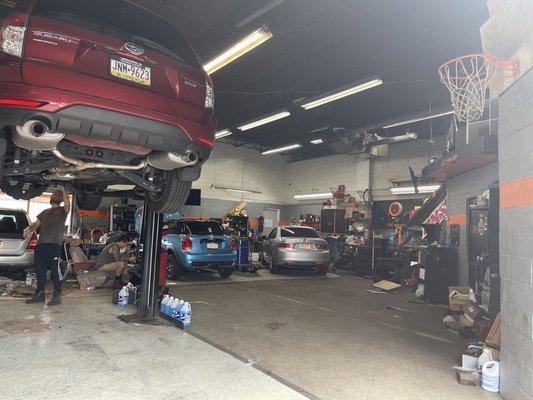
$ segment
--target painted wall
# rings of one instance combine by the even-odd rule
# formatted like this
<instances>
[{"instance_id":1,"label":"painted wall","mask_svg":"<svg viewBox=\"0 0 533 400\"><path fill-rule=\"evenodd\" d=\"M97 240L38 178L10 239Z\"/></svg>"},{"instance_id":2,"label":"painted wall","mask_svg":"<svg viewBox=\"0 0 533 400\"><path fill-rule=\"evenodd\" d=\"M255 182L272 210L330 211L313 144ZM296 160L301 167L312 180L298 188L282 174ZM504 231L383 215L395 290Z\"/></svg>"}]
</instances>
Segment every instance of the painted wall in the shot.
<instances>
[{"instance_id":1,"label":"painted wall","mask_svg":"<svg viewBox=\"0 0 533 400\"><path fill-rule=\"evenodd\" d=\"M502 330L501 360L502 364L501 393L506 400L533 399L533 206L533 69L530 70L506 90L500 97L499 143L499 162L501 210L500 215L500 272L502 280L501 294Z\"/></svg>"},{"instance_id":2,"label":"painted wall","mask_svg":"<svg viewBox=\"0 0 533 400\"><path fill-rule=\"evenodd\" d=\"M285 203L285 185L287 174L287 169L285 159L278 155L263 156L257 151L242 147L236 147L222 143L217 143L212 155L208 162L203 166L201 178L193 184L193 188L202 189L202 198L209 199L228 200L229 204L243 200L248 202L271 203ZM214 189L210 185L215 185L233 188L260 191L260 194L240 194L224 190Z\"/></svg>"}]
</instances>

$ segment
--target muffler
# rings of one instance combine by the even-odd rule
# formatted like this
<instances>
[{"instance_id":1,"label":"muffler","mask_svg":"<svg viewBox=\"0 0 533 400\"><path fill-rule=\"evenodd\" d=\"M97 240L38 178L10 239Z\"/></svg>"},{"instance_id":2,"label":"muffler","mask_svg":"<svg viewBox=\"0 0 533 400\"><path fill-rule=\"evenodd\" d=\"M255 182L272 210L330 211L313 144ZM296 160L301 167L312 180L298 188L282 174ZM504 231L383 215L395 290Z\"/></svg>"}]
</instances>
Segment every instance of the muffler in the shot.
<instances>
[{"instance_id":1,"label":"muffler","mask_svg":"<svg viewBox=\"0 0 533 400\"><path fill-rule=\"evenodd\" d=\"M12 136L13 136L13 141L18 147L30 150L34 150L49 151L55 149L58 143L63 139L65 135L61 133L53 133L49 131L49 127L45 122L38 120L31 120L20 126L16 126Z\"/></svg>"},{"instance_id":2,"label":"muffler","mask_svg":"<svg viewBox=\"0 0 533 400\"><path fill-rule=\"evenodd\" d=\"M158 152L153 152L148 155L147 160L149 165L157 169L162 170L173 170L186 167L193 166L198 163L199 157L197 153L191 150L188 150L181 154Z\"/></svg>"}]
</instances>

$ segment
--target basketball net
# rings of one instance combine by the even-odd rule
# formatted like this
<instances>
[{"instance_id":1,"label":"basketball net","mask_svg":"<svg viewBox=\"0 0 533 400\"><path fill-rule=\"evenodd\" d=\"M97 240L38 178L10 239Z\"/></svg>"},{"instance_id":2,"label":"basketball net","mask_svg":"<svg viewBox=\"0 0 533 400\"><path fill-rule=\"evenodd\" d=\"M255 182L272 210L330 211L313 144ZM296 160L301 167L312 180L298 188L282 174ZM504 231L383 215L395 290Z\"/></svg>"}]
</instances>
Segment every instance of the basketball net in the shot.
<instances>
[{"instance_id":1,"label":"basketball net","mask_svg":"<svg viewBox=\"0 0 533 400\"><path fill-rule=\"evenodd\" d=\"M485 54L476 54L459 57L451 60L442 65L438 70L440 77L442 83L446 86L450 93L452 103L457 119L464 122L471 122L479 120L483 114L490 86L494 80L498 77L498 70L508 71L512 76L516 74L517 67L517 63L512 61L506 61L502 62L493 56Z\"/></svg>"}]
</instances>

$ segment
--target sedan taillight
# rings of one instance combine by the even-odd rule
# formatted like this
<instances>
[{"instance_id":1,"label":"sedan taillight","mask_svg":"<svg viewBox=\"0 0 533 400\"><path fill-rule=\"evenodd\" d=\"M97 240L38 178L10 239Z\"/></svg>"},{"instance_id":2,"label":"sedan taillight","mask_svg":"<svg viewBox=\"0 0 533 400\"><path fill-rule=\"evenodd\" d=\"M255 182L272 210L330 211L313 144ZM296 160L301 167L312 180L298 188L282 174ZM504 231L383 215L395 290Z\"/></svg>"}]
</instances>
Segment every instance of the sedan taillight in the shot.
<instances>
[{"instance_id":1,"label":"sedan taillight","mask_svg":"<svg viewBox=\"0 0 533 400\"><path fill-rule=\"evenodd\" d=\"M0 28L0 51L22 59L23 50L26 32L26 28L28 20L28 16L25 14L17 13L13 13L6 18Z\"/></svg>"},{"instance_id":2,"label":"sedan taillight","mask_svg":"<svg viewBox=\"0 0 533 400\"><path fill-rule=\"evenodd\" d=\"M324 250L329 250L329 245L326 243L315 243L315 246L317 250L321 250L326 251Z\"/></svg>"},{"instance_id":3,"label":"sedan taillight","mask_svg":"<svg viewBox=\"0 0 533 400\"><path fill-rule=\"evenodd\" d=\"M187 236L182 239L182 251L188 252L192 251L193 244L191 238Z\"/></svg>"},{"instance_id":4,"label":"sedan taillight","mask_svg":"<svg viewBox=\"0 0 533 400\"><path fill-rule=\"evenodd\" d=\"M36 246L37 248L38 240L38 235L35 233L37 232L33 232L31 237L28 243L26 250L35 250Z\"/></svg>"},{"instance_id":5,"label":"sedan taillight","mask_svg":"<svg viewBox=\"0 0 533 400\"><path fill-rule=\"evenodd\" d=\"M278 245L277 247L279 248L294 249L294 245L293 243L289 243L281 242L283 243L278 243Z\"/></svg>"}]
</instances>

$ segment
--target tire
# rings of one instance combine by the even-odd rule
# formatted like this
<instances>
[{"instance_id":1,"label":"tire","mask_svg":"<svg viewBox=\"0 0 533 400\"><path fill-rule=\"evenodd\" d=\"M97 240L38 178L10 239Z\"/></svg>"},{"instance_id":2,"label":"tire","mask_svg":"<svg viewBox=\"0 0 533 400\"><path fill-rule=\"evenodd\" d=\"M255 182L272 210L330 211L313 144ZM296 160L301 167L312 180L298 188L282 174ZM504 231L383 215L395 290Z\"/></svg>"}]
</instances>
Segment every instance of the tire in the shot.
<instances>
[{"instance_id":1,"label":"tire","mask_svg":"<svg viewBox=\"0 0 533 400\"><path fill-rule=\"evenodd\" d=\"M222 268L218 270L219 275L222 279L226 279L230 277L233 273L234 272L234 268L232 267L225 267L227 268Z\"/></svg>"},{"instance_id":2,"label":"tire","mask_svg":"<svg viewBox=\"0 0 533 400\"><path fill-rule=\"evenodd\" d=\"M146 198L149 208L153 211L163 213L174 213L180 210L187 200L191 189L192 183L191 181L183 181L179 179L178 171L168 171L163 174L162 179L160 183L163 188L161 192L146 191Z\"/></svg>"},{"instance_id":3,"label":"tire","mask_svg":"<svg viewBox=\"0 0 533 400\"><path fill-rule=\"evenodd\" d=\"M79 192L76 196L76 202L78 209L83 210L87 210L91 211L93 210L97 210L100 205L102 200L102 196L100 194L96 194L91 192Z\"/></svg>"},{"instance_id":4,"label":"tire","mask_svg":"<svg viewBox=\"0 0 533 400\"><path fill-rule=\"evenodd\" d=\"M328 267L327 266L323 266L325 267L322 267L317 270L317 274L320 276L324 276L326 275L328 271Z\"/></svg>"},{"instance_id":5,"label":"tire","mask_svg":"<svg viewBox=\"0 0 533 400\"><path fill-rule=\"evenodd\" d=\"M274 264L273 257L272 253L270 256L269 265L269 269L271 274L275 274L279 273L280 268L278 265Z\"/></svg>"},{"instance_id":6,"label":"tire","mask_svg":"<svg viewBox=\"0 0 533 400\"><path fill-rule=\"evenodd\" d=\"M387 261L376 264L373 274L373 280L376 282L383 280L387 280L393 282L400 283L401 279L400 269L396 263L388 261Z\"/></svg>"},{"instance_id":7,"label":"tire","mask_svg":"<svg viewBox=\"0 0 533 400\"><path fill-rule=\"evenodd\" d=\"M261 265L266 267L267 265L268 267L268 263L265 258L264 252L261 252Z\"/></svg>"},{"instance_id":8,"label":"tire","mask_svg":"<svg viewBox=\"0 0 533 400\"><path fill-rule=\"evenodd\" d=\"M175 280L179 280L180 277L183 273L184 269L182 264L178 257L173 253L169 253L167 260L166 273L167 280L168 279Z\"/></svg>"}]
</instances>

